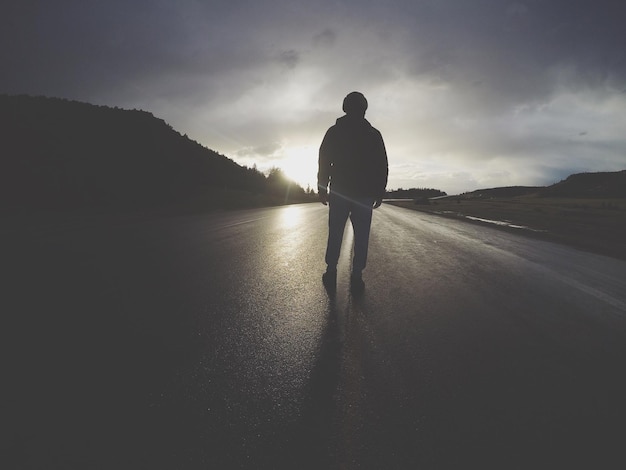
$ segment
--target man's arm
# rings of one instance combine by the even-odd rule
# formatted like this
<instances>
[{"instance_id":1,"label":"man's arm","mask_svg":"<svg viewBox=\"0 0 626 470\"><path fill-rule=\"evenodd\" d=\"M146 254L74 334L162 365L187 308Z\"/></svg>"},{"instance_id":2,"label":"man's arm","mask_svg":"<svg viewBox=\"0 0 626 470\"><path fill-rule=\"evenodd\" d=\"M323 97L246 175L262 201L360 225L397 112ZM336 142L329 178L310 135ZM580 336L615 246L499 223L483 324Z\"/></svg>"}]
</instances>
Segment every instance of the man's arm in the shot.
<instances>
[{"instance_id":1,"label":"man's arm","mask_svg":"<svg viewBox=\"0 0 626 470\"><path fill-rule=\"evenodd\" d=\"M383 198L385 194L386 187L388 180L388 160L384 141L380 132L377 132L378 136L377 151L379 166L378 170L379 180L377 195L375 199L373 207L378 208L382 203Z\"/></svg>"},{"instance_id":2,"label":"man's arm","mask_svg":"<svg viewBox=\"0 0 626 470\"><path fill-rule=\"evenodd\" d=\"M325 206L328 202L328 186L330 178L332 163L332 154L331 150L332 146L331 142L332 140L332 128L326 132L319 150L318 169L317 179L319 199Z\"/></svg>"}]
</instances>

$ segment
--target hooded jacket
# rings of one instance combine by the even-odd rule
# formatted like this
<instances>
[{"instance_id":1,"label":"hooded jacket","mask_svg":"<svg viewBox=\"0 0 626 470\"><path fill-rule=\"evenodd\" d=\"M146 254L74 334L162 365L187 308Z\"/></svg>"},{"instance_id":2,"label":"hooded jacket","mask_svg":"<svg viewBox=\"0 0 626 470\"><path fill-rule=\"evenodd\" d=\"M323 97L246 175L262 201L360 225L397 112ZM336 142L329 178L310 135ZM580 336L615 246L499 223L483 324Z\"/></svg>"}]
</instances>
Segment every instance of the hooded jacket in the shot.
<instances>
[{"instance_id":1,"label":"hooded jacket","mask_svg":"<svg viewBox=\"0 0 626 470\"><path fill-rule=\"evenodd\" d=\"M384 196L388 175L388 161L382 135L364 117L348 114L337 119L336 124L327 130L319 150L318 189L325 192L329 183L331 191L349 197L372 197L379 200Z\"/></svg>"}]
</instances>

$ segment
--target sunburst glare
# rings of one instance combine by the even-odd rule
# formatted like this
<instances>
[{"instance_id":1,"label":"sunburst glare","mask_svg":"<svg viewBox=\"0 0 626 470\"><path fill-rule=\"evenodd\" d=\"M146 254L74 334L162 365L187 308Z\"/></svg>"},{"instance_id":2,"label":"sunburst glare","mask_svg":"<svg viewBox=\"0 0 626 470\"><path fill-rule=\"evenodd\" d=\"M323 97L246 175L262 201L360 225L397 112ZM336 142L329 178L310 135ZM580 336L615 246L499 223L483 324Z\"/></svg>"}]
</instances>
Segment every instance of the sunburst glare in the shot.
<instances>
[{"instance_id":1,"label":"sunburst glare","mask_svg":"<svg viewBox=\"0 0 626 470\"><path fill-rule=\"evenodd\" d=\"M282 169L287 177L297 183L305 189L308 187L315 189L316 184L317 166L317 150L311 146L286 148L285 153L286 157L277 165Z\"/></svg>"}]
</instances>

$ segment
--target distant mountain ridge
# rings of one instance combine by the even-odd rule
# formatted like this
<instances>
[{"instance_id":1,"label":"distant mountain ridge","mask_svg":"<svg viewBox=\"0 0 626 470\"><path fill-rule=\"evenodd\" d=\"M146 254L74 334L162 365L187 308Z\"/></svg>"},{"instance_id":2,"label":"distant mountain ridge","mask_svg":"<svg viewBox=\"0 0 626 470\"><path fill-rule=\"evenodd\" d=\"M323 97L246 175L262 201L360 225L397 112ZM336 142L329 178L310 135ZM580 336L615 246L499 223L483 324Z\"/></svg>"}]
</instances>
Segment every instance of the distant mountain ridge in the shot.
<instances>
[{"instance_id":1,"label":"distant mountain ridge","mask_svg":"<svg viewBox=\"0 0 626 470\"><path fill-rule=\"evenodd\" d=\"M283 178L269 178L255 169L243 167L226 157L178 133L164 121L145 111L120 109L55 98L0 95L0 208L53 209L104 207L127 208L190 203L209 206L229 203L238 199L242 205L268 205L275 201L296 200L305 196L303 188L289 185Z\"/></svg>"}]
</instances>

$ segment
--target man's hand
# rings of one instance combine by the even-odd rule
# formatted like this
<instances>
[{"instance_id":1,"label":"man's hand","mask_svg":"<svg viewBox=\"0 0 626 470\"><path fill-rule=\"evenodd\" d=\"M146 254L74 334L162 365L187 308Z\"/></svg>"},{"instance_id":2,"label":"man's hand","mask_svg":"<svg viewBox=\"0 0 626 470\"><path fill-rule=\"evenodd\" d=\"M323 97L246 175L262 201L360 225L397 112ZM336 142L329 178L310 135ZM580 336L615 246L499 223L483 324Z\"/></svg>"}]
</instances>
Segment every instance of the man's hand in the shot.
<instances>
[{"instance_id":1,"label":"man's hand","mask_svg":"<svg viewBox=\"0 0 626 470\"><path fill-rule=\"evenodd\" d=\"M320 190L318 196L320 201L323 205L327 205L328 203L328 193L329 192Z\"/></svg>"},{"instance_id":2,"label":"man's hand","mask_svg":"<svg viewBox=\"0 0 626 470\"><path fill-rule=\"evenodd\" d=\"M378 198L374 200L373 208L375 209L381 206L382 202L382 198Z\"/></svg>"}]
</instances>

